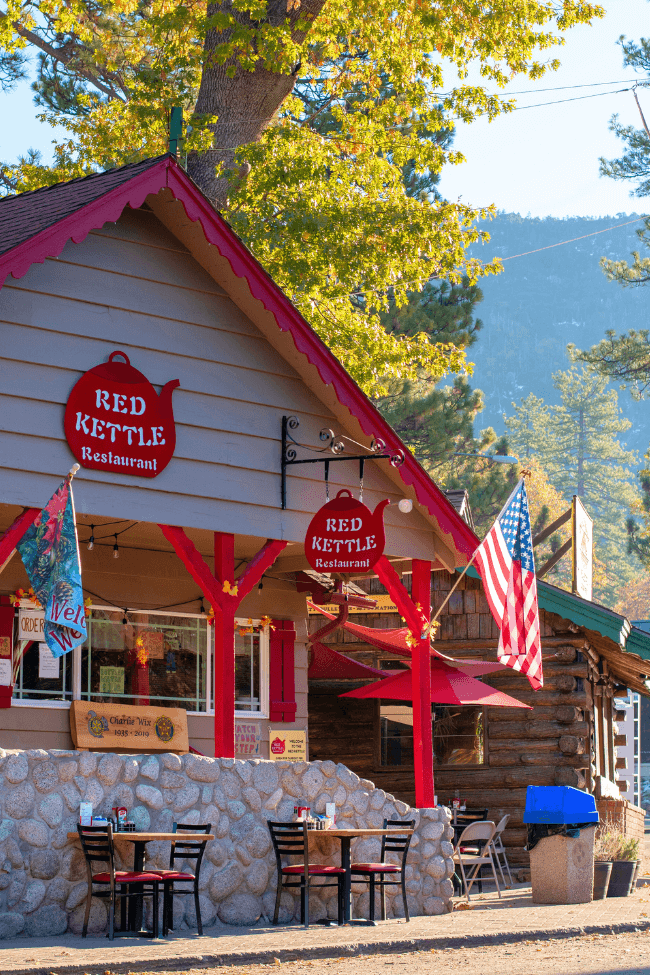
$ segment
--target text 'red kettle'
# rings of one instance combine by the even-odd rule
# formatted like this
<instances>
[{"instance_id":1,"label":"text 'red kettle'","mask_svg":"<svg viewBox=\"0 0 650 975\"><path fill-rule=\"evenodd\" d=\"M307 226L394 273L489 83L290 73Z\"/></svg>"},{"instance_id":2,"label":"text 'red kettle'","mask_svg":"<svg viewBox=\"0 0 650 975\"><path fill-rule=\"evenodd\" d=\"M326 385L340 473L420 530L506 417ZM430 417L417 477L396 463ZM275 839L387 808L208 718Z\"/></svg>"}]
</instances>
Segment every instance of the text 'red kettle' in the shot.
<instances>
[{"instance_id":1,"label":"text 'red kettle'","mask_svg":"<svg viewBox=\"0 0 650 975\"><path fill-rule=\"evenodd\" d=\"M123 351L113 351L106 362L99 364L84 374L73 387L66 406L64 425L66 438L74 455L83 467L145 477L155 477L167 466L175 450L176 436L172 405L172 393L180 384L178 379L168 381L158 394L150 381L130 364L129 357Z\"/></svg>"},{"instance_id":2,"label":"text 'red kettle'","mask_svg":"<svg viewBox=\"0 0 650 975\"><path fill-rule=\"evenodd\" d=\"M317 571L365 571L372 569L383 553L385 544L383 512L389 501L381 500L373 512L360 501L354 499L348 489L341 489L335 498L324 505L313 517L308 528L305 541L305 555L310 565Z\"/></svg>"}]
</instances>

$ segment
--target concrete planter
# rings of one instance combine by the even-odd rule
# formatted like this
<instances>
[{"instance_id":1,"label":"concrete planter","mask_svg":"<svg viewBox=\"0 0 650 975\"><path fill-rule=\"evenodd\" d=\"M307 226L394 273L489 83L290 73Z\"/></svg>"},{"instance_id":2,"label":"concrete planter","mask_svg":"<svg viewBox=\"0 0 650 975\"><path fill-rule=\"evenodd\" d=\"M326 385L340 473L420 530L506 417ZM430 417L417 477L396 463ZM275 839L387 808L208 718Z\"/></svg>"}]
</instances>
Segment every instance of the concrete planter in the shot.
<instances>
[{"instance_id":1,"label":"concrete planter","mask_svg":"<svg viewBox=\"0 0 650 975\"><path fill-rule=\"evenodd\" d=\"M606 898L612 870L612 861L594 861L594 877L593 900Z\"/></svg>"},{"instance_id":2,"label":"concrete planter","mask_svg":"<svg viewBox=\"0 0 650 975\"><path fill-rule=\"evenodd\" d=\"M629 895L632 891L633 881L638 868L636 860L627 861L621 860L612 861L612 869L607 894L608 897L624 897Z\"/></svg>"}]
</instances>

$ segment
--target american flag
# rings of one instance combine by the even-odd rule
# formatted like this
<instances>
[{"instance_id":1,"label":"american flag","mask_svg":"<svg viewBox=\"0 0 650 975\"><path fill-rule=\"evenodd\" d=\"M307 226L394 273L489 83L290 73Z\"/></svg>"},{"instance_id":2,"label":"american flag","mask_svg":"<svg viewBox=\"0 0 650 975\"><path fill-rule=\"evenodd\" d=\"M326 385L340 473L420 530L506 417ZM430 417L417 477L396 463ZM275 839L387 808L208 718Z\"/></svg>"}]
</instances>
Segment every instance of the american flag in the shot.
<instances>
[{"instance_id":1,"label":"american flag","mask_svg":"<svg viewBox=\"0 0 650 975\"><path fill-rule=\"evenodd\" d=\"M474 557L483 579L487 601L500 630L498 657L500 662L526 675L533 689L543 687L542 661L538 604L529 510L524 480L522 479L514 490Z\"/></svg>"}]
</instances>

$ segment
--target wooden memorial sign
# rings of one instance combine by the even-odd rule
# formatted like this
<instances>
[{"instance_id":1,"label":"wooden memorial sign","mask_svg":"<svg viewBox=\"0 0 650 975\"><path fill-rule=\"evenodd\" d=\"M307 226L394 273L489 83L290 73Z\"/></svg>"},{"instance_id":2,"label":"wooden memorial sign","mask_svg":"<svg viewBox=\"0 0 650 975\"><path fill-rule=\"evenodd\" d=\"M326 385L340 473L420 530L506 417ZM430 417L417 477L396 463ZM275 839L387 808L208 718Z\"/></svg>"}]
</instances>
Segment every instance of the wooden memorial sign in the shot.
<instances>
[{"instance_id":1,"label":"wooden memorial sign","mask_svg":"<svg viewBox=\"0 0 650 975\"><path fill-rule=\"evenodd\" d=\"M383 554L385 542L383 519L383 508L390 503L387 499L380 502L373 513L361 502L354 499L349 490L343 489L314 515L307 530L305 542L305 555L312 568L321 572L370 571Z\"/></svg>"},{"instance_id":2,"label":"wooden memorial sign","mask_svg":"<svg viewBox=\"0 0 650 975\"><path fill-rule=\"evenodd\" d=\"M131 365L125 352L115 351L109 356L109 360L86 372L73 387L67 403L64 420L65 435L72 452L83 467L146 477L155 477L167 466L174 452L176 439L172 402L172 391L180 385L178 380L169 380L158 394L149 380ZM124 361L114 361L119 357Z\"/></svg>"},{"instance_id":3,"label":"wooden memorial sign","mask_svg":"<svg viewBox=\"0 0 650 975\"><path fill-rule=\"evenodd\" d=\"M189 749L187 714L183 709L96 703L73 701L70 710L71 734L75 747L82 750L98 750L139 752L174 752L187 753Z\"/></svg>"}]
</instances>

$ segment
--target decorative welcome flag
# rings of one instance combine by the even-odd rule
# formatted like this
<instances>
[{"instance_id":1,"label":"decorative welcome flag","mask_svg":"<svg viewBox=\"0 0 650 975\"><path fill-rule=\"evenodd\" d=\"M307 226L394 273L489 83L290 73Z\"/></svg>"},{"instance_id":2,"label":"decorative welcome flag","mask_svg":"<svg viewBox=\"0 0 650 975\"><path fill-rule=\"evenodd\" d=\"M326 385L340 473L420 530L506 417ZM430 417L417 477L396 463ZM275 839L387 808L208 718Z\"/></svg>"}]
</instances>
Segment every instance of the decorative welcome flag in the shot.
<instances>
[{"instance_id":1,"label":"decorative welcome flag","mask_svg":"<svg viewBox=\"0 0 650 975\"><path fill-rule=\"evenodd\" d=\"M63 482L17 546L35 594L45 613L44 637L54 657L60 657L84 642L87 634L81 578L80 559L70 478L68 476Z\"/></svg>"},{"instance_id":2,"label":"decorative welcome flag","mask_svg":"<svg viewBox=\"0 0 650 975\"><path fill-rule=\"evenodd\" d=\"M534 690L543 687L542 660L538 604L529 510L525 484L523 478L514 490L474 557L483 579L486 597L492 613L500 629L498 661L525 674Z\"/></svg>"}]
</instances>

